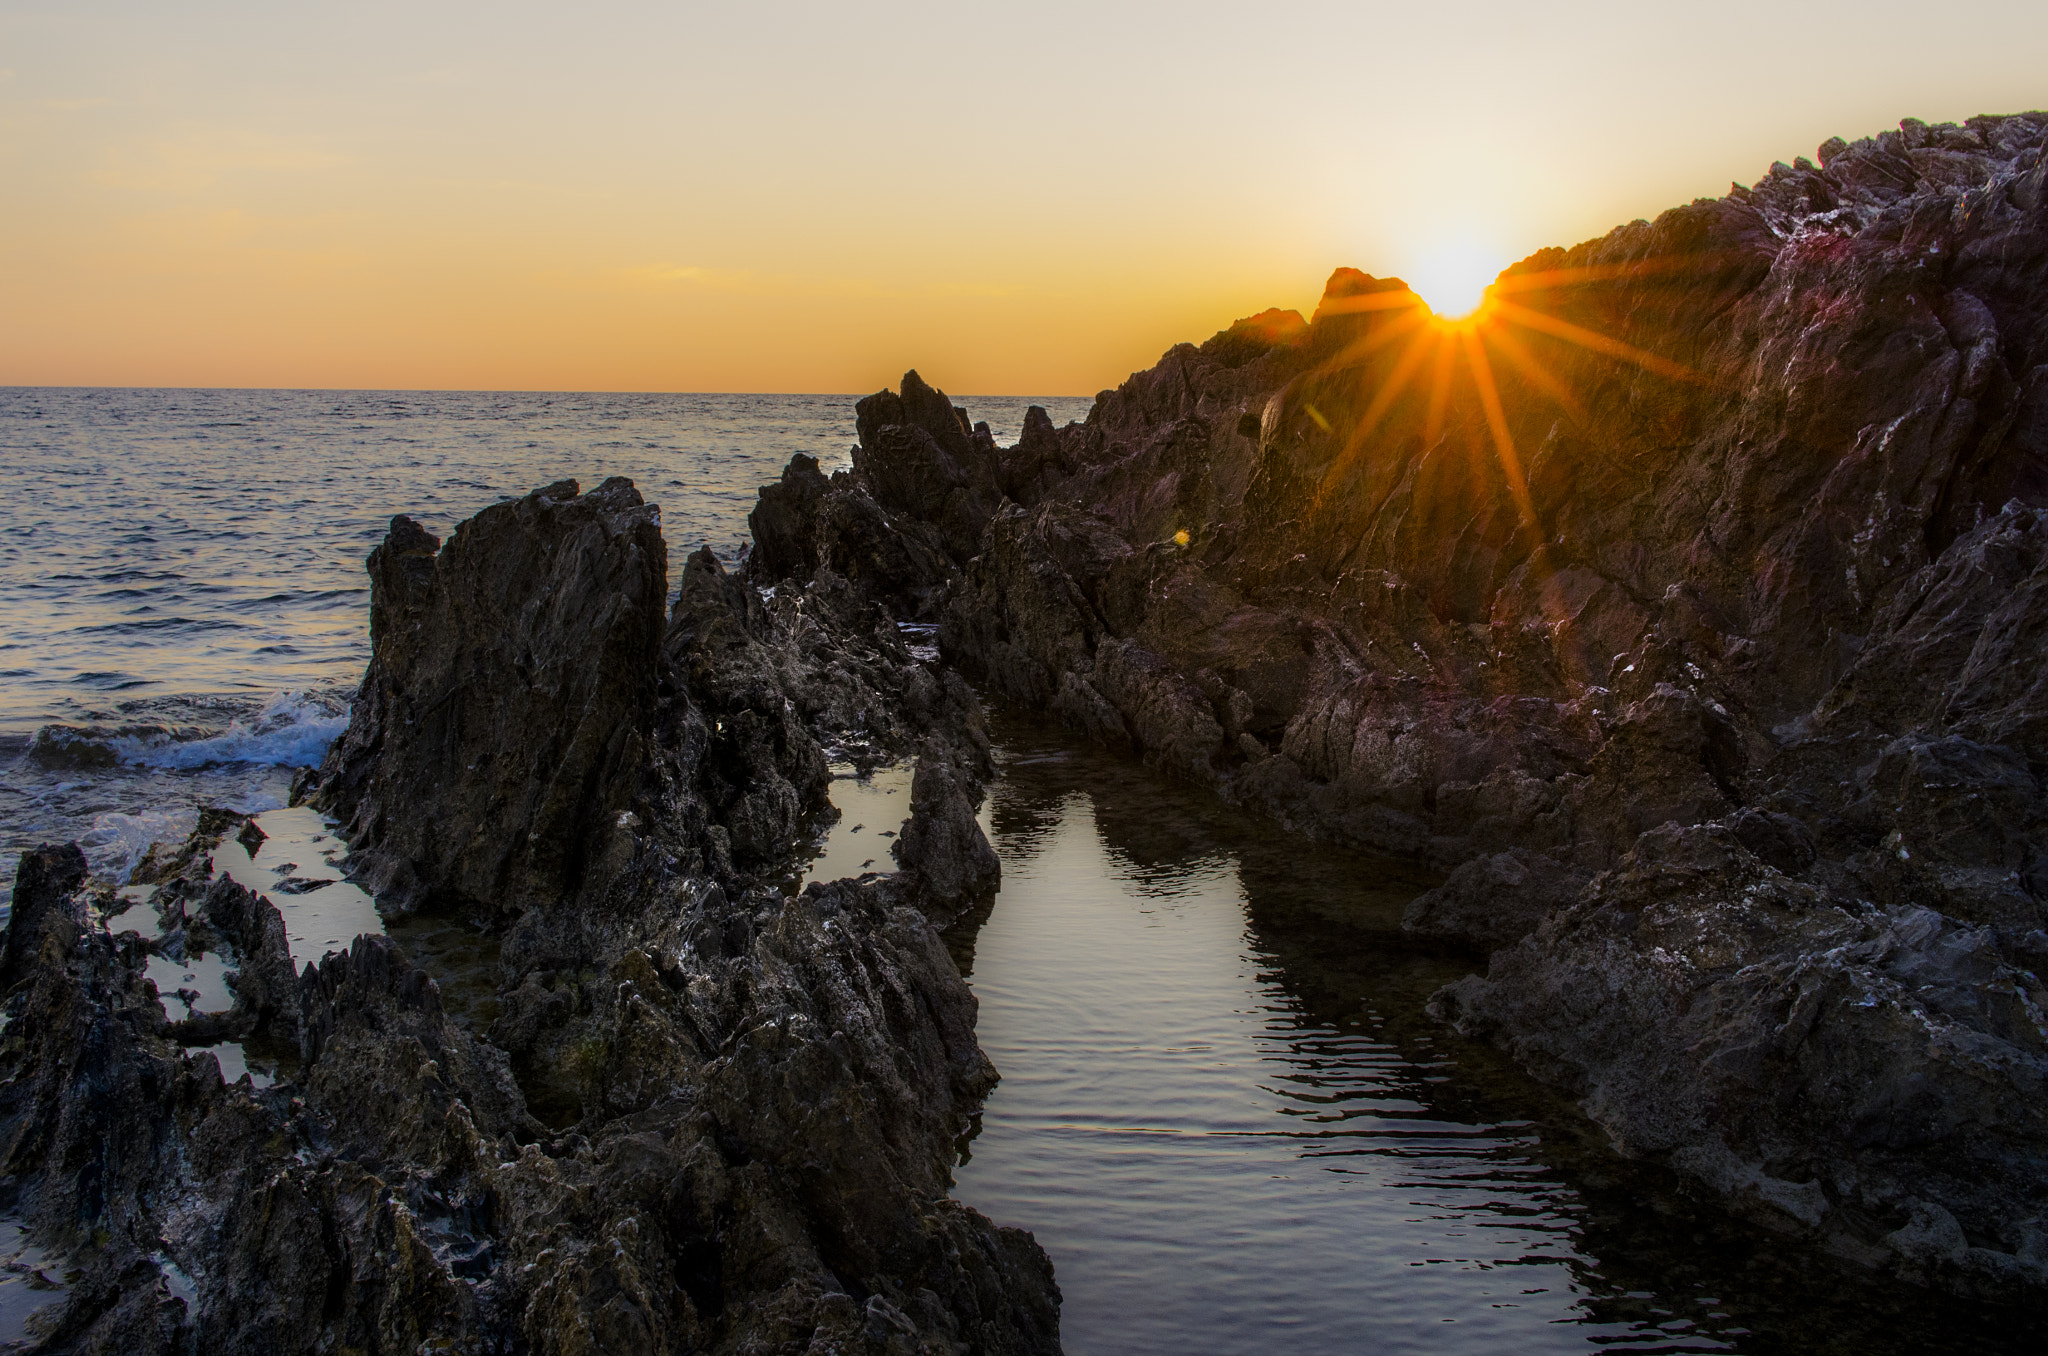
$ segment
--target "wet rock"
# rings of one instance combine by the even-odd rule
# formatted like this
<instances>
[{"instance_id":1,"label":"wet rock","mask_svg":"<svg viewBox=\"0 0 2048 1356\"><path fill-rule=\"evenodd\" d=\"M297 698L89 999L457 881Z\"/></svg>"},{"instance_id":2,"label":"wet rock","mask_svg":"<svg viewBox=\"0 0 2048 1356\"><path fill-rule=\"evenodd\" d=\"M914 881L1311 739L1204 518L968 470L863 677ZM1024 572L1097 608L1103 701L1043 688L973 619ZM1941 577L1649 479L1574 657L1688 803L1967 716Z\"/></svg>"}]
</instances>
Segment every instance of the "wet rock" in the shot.
<instances>
[{"instance_id":1,"label":"wet rock","mask_svg":"<svg viewBox=\"0 0 2048 1356\"><path fill-rule=\"evenodd\" d=\"M791 577L810 577L822 564L817 519L830 485L815 458L799 452L793 456L778 481L762 487L748 521L754 545L750 566L760 579L771 582Z\"/></svg>"},{"instance_id":2,"label":"wet rock","mask_svg":"<svg viewBox=\"0 0 2048 1356\"><path fill-rule=\"evenodd\" d=\"M1002 499L993 441L971 429L964 414L912 371L905 374L898 393L884 391L863 399L856 408L859 443L853 454L854 470L870 488L876 502L885 509L937 528L944 548L955 562L963 562L978 549L982 530Z\"/></svg>"},{"instance_id":3,"label":"wet rock","mask_svg":"<svg viewBox=\"0 0 2048 1356\"><path fill-rule=\"evenodd\" d=\"M199 809L195 830L183 841L152 843L128 877L132 885L152 885L174 880L189 873L195 865L202 865L210 859L213 849L229 834L253 827L250 816L230 809L207 806Z\"/></svg>"},{"instance_id":4,"label":"wet rock","mask_svg":"<svg viewBox=\"0 0 2048 1356\"><path fill-rule=\"evenodd\" d=\"M813 457L795 453L779 481L762 487L757 507L748 517L758 546L747 562L748 575L757 585L776 586L787 580L802 584L824 571L848 582L870 602L881 602L906 620L932 617L958 572L933 526L894 517L877 502L865 480L844 472L827 479Z\"/></svg>"},{"instance_id":5,"label":"wet rock","mask_svg":"<svg viewBox=\"0 0 2048 1356\"><path fill-rule=\"evenodd\" d=\"M200 899L197 914L227 941L237 961L233 984L237 1005L260 1025L279 1024L280 1034L296 1033L299 1006L298 981L283 920L276 907L225 875L215 878Z\"/></svg>"},{"instance_id":6,"label":"wet rock","mask_svg":"<svg viewBox=\"0 0 2048 1356\"><path fill-rule=\"evenodd\" d=\"M210 871L210 848L244 821L205 823L154 897L163 936L86 930L76 849L26 857L6 963L18 972L0 1045L0 1162L40 1239L85 1259L64 1330L143 1352L778 1350L1044 1352L1058 1350L1058 1293L1042 1249L947 1199L956 1141L996 1077L973 1037L975 1003L925 910L992 884L993 855L973 818L990 755L973 691L911 655L875 594L805 556L774 593L700 550L686 562L674 610L662 616L666 554L651 507L616 480L585 496L568 482L478 514L445 547L401 517L372 559L373 658L350 723L309 794L338 811L385 909L431 905L497 930L504 982L487 1031L451 1019L437 980L387 936L365 936L294 976L277 908ZM822 739L893 757L927 734L941 752L920 779L917 871L782 893L828 780ZM234 1008L171 1024L144 972L151 958L201 949L232 951ZM267 1041L278 1082L223 1083L215 1056L185 1045Z\"/></svg>"},{"instance_id":7,"label":"wet rock","mask_svg":"<svg viewBox=\"0 0 2048 1356\"><path fill-rule=\"evenodd\" d=\"M1787 875L1798 875L1813 865L1817 858L1817 846L1813 835L1802 822L1788 814L1746 807L1728 820L1729 829L1748 851L1764 863Z\"/></svg>"},{"instance_id":8,"label":"wet rock","mask_svg":"<svg viewBox=\"0 0 2048 1356\"><path fill-rule=\"evenodd\" d=\"M1068 671L1084 679L1091 673L1096 646L1113 631L1103 606L1119 611L1120 594L1110 582L1134 554L1106 521L1055 505L1034 514L1006 506L991 522L986 547L970 566L960 593L949 603L940 632L941 655L1017 701L1039 706L1054 696Z\"/></svg>"},{"instance_id":9,"label":"wet rock","mask_svg":"<svg viewBox=\"0 0 2048 1356\"><path fill-rule=\"evenodd\" d=\"M1124 715L1125 723L1149 757L1170 771L1203 780L1210 775L1224 746L1223 731L1210 705L1193 681L1146 647L1131 639L1102 645L1098 650L1093 680L1101 694Z\"/></svg>"},{"instance_id":10,"label":"wet rock","mask_svg":"<svg viewBox=\"0 0 2048 1356\"><path fill-rule=\"evenodd\" d=\"M62 947L65 927L80 928L87 922L86 906L78 893L89 871L83 853L74 845L44 845L23 854L18 863L15 892L0 951L0 985L10 986L28 977L41 965L46 943Z\"/></svg>"},{"instance_id":11,"label":"wet rock","mask_svg":"<svg viewBox=\"0 0 2048 1356\"><path fill-rule=\"evenodd\" d=\"M1647 835L1621 865L1516 947L1497 954L1487 979L1473 977L1439 994L1436 1008L1465 1032L1498 1040L1524 1063L1576 1092L1626 1153L1662 1157L1767 1226L1817 1235L1834 1250L1932 1279L1911 1220L1929 1216L1919 1201L1975 1222L1975 1234L2004 1259L1942 1272L1945 1282L1980 1295L2029 1291L2046 1279L2021 1258L2029 1222L2044 1205L2037 1166L2048 1153L2048 1124L2034 1090L2048 1074L2048 1035L2036 1017L2038 979L2004 958L1990 929L1972 929L1927 908L1888 912L1842 904L1764 864L1722 826L1668 826Z\"/></svg>"},{"instance_id":12,"label":"wet rock","mask_svg":"<svg viewBox=\"0 0 2048 1356\"><path fill-rule=\"evenodd\" d=\"M800 818L823 805L830 776L822 749L784 694L774 658L760 637L767 624L760 600L739 576L729 575L707 547L688 557L663 644L662 662L689 694L705 743L697 773L713 818L725 829L730 852L741 863L762 861L790 839Z\"/></svg>"},{"instance_id":13,"label":"wet rock","mask_svg":"<svg viewBox=\"0 0 2048 1356\"><path fill-rule=\"evenodd\" d=\"M1663 1158L1736 1209L1923 1284L2040 1301L2029 1219L2040 1178L2034 1027L2011 1017L2039 964L2025 941L2048 925L2048 696L2039 649L2048 628L2048 368L2037 342L2048 316L2042 114L2032 113L1827 142L1815 163L1776 164L1757 183L1514 265L1496 296L1493 331L1449 385L1413 379L1427 355L1402 284L1339 268L1305 326L1269 314L1168 352L1064 430L1036 418L996 462L1003 493L945 608L941 654L990 687L1309 834L1422 859L1453 874L1415 906L1416 933L1497 950L1487 974L1445 993L1441 1011L1570 1090L1626 1151ZM962 467L968 443L919 392L920 429ZM940 531L941 496L905 492L892 510ZM1934 918L1923 961L1900 929ZM1895 992L1899 964L1940 978ZM879 399L869 424L911 419Z\"/></svg>"}]
</instances>

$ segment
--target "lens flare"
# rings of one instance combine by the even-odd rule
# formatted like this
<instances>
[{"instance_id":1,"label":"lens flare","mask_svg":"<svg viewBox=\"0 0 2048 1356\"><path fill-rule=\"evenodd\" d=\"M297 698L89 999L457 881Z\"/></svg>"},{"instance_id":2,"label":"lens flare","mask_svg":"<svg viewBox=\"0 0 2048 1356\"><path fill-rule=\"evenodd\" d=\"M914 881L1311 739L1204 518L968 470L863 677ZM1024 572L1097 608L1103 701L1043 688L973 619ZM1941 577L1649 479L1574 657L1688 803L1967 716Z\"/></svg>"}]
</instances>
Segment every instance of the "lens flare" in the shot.
<instances>
[{"instance_id":1,"label":"lens flare","mask_svg":"<svg viewBox=\"0 0 2048 1356\"><path fill-rule=\"evenodd\" d=\"M1369 451L1370 438L1403 394L1428 369L1423 445L1434 446L1444 434L1454 391L1464 381L1474 389L1509 494L1525 525L1536 526L1536 511L1522 469L1493 361L1499 357L1530 392L1549 398L1575 425L1589 422L1588 411L1563 380L1528 347L1518 330L1562 341L1592 354L1618 359L1657 376L1684 383L1713 385L1709 378L1680 363L1541 310L1535 302L1609 281L1654 279L1667 274L1711 272L1734 257L1713 252L1608 265L1518 272L1503 279L1493 256L1476 247L1446 244L1400 287L1326 299L1316 314L1358 314L1370 318L1364 332L1318 366L1323 377L1354 370L1374 389L1361 415L1351 420L1345 444L1330 461L1312 495L1319 511ZM1333 431L1329 417L1304 400L1300 410L1326 433ZM1391 366L1369 358L1400 344Z\"/></svg>"},{"instance_id":2,"label":"lens flare","mask_svg":"<svg viewBox=\"0 0 2048 1356\"><path fill-rule=\"evenodd\" d=\"M1405 279L1414 292L1421 296L1438 318L1446 320L1462 319L1475 313L1485 300L1487 290L1505 265L1505 261L1479 246L1466 242L1444 242L1423 255L1417 266Z\"/></svg>"}]
</instances>

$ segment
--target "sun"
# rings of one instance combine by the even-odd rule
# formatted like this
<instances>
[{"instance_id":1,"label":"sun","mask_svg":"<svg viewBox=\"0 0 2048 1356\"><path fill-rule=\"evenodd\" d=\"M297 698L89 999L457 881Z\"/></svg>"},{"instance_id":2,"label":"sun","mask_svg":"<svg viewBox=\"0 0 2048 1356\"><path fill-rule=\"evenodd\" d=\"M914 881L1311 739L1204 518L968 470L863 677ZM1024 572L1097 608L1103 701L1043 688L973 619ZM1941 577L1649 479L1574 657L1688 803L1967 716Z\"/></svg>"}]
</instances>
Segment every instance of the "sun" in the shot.
<instances>
[{"instance_id":1,"label":"sun","mask_svg":"<svg viewBox=\"0 0 2048 1356\"><path fill-rule=\"evenodd\" d=\"M1439 319L1449 321L1460 320L1475 314L1486 299L1487 290L1505 266L1503 261L1485 249L1468 242L1445 241L1423 254L1417 267L1405 277L1411 289L1421 297Z\"/></svg>"},{"instance_id":2,"label":"sun","mask_svg":"<svg viewBox=\"0 0 2048 1356\"><path fill-rule=\"evenodd\" d=\"M1649 276L1713 264L1712 257L1692 255L1525 272L1503 278L1495 256L1472 246L1445 242L1423 259L1404 290L1398 287L1323 303L1334 312L1381 313L1381 318L1321 363L1320 372L1358 371L1372 393L1314 492L1317 505L1367 451L1371 434L1410 384L1425 379L1429 388L1423 444L1432 446L1442 433L1452 389L1463 378L1475 392L1508 490L1525 524L1538 522L1495 373L1495 359L1505 361L1537 395L1548 397L1573 423L1587 423L1587 410L1514 331L1525 331L1564 341L1674 381L1705 384L1706 379L1685 365L1555 315L1555 295L1604 281ZM1366 378L1368 355L1390 348L1399 354L1390 366ZM1332 425L1312 404L1304 410L1327 434Z\"/></svg>"}]
</instances>

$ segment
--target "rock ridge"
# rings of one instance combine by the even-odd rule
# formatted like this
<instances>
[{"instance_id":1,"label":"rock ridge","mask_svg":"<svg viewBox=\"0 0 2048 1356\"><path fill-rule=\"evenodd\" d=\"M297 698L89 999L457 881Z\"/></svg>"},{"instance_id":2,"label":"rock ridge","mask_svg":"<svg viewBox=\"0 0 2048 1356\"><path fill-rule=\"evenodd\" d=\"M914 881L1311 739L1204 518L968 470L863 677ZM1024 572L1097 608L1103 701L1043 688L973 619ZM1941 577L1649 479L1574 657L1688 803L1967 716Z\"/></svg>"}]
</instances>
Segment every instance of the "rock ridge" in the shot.
<instances>
[{"instance_id":1,"label":"rock ridge","mask_svg":"<svg viewBox=\"0 0 2048 1356\"><path fill-rule=\"evenodd\" d=\"M1272 310L1167 353L1062 430L1034 410L1014 448L988 447L921 379L865 400L854 473L812 480L790 530L822 562L857 501L929 551L915 587L875 570L858 583L899 616L938 614L941 656L992 691L1318 838L1414 857L1450 874L1408 914L1415 936L1492 959L1433 1009L1577 1097L1623 1153L1659 1160L1735 1211L1854 1263L1962 1294L2038 1305L2048 1299L2048 1133L2039 1092L2048 1069L2048 809L2042 647L2048 527L2048 113L2022 113L1831 141L1759 181L1511 266L1474 322L1435 323L1399 281L1339 268L1311 319ZM914 444L902 464L947 469L894 482L868 466Z\"/></svg>"}]
</instances>

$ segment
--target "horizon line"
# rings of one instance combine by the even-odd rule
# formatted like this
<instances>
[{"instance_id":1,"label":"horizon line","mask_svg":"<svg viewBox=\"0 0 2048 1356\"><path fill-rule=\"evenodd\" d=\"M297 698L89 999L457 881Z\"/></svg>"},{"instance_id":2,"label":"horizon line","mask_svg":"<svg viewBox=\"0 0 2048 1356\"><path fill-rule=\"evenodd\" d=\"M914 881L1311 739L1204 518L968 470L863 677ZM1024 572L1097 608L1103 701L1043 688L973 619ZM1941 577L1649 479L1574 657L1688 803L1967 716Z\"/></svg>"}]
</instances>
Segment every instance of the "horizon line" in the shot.
<instances>
[{"instance_id":1,"label":"horizon line","mask_svg":"<svg viewBox=\"0 0 2048 1356\"><path fill-rule=\"evenodd\" d=\"M704 396L708 395L845 397L864 398L860 392L776 390L657 390L626 388L411 387L293 386L210 386L196 385L0 383L0 391L158 391L363 394L650 395ZM963 392L948 398L1095 400L1103 391L1083 394L1053 393ZM896 386L884 386L881 390L897 390L901 379Z\"/></svg>"}]
</instances>

